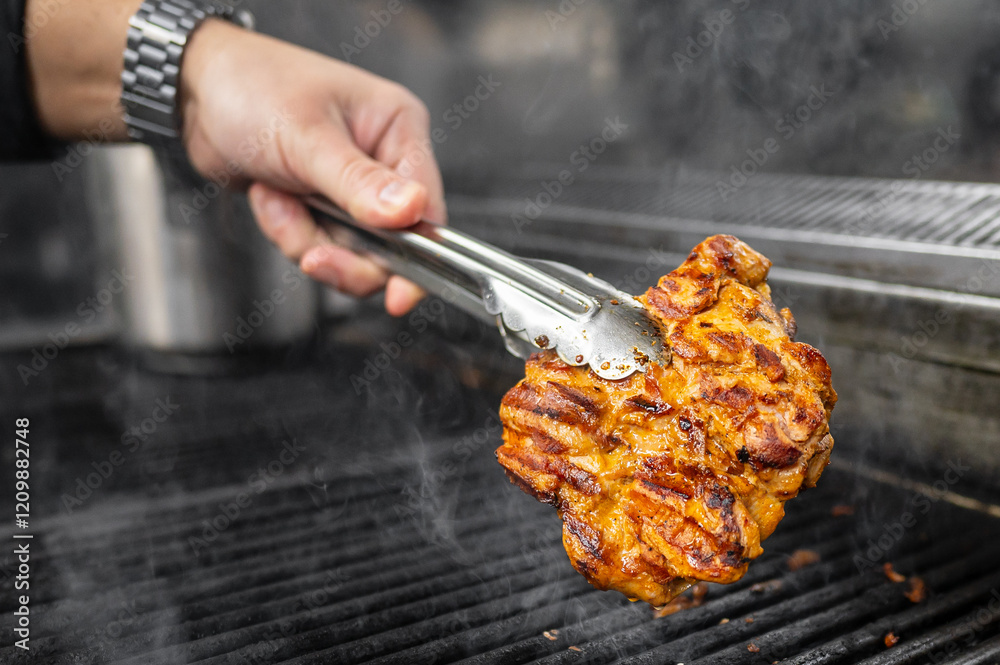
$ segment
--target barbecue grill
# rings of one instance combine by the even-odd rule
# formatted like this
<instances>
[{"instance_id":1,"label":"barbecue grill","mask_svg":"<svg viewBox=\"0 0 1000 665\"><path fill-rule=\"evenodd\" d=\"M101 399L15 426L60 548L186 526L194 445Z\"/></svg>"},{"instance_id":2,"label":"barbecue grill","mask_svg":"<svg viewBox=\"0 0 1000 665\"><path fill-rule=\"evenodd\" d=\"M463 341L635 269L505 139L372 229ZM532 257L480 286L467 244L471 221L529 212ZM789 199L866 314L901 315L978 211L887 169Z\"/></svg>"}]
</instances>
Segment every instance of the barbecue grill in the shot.
<instances>
[{"instance_id":1,"label":"barbecue grill","mask_svg":"<svg viewBox=\"0 0 1000 665\"><path fill-rule=\"evenodd\" d=\"M454 224L518 253L570 262L615 284L648 286L707 234L731 231L776 261L772 282L776 302L795 311L803 340L819 346L831 361L840 400L831 426L838 445L819 485L787 504L787 515L741 582L710 588L683 611L658 618L648 606L593 588L572 569L562 549L557 515L510 485L491 453L499 443L498 398L520 377L521 363L506 354L494 330L432 302L419 313L428 330L408 319L391 322L373 306L349 320L328 322L310 348L298 347L270 368L227 378L150 373L116 347L66 350L30 390L6 384L2 419L31 418L34 490L32 652L0 647L3 662L152 664L331 663L1000 663L1000 523L997 334L1000 317L1000 186L757 175L729 201L719 199L716 174L596 169L518 227L553 170L542 164L451 199ZM143 429L158 399L177 404L170 416ZM5 593L0 625L10 635L15 601ZM3 381L12 381L22 354L9 354ZM125 460L108 472L109 451L118 449ZM400 332L412 333L414 344L394 349ZM4 555L2 577L14 575L15 559Z\"/></svg>"}]
</instances>

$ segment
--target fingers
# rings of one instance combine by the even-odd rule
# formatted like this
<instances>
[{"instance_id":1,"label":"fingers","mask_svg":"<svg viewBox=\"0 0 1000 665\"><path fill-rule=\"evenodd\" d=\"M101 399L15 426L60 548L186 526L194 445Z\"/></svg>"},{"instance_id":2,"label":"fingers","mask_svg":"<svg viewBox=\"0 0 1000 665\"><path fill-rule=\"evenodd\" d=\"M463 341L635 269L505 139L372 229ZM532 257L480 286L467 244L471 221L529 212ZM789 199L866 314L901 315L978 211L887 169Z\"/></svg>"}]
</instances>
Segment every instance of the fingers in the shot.
<instances>
[{"instance_id":1,"label":"fingers","mask_svg":"<svg viewBox=\"0 0 1000 665\"><path fill-rule=\"evenodd\" d=\"M248 194L252 209L265 236L274 243L285 256L299 264L301 270L310 277L351 295L362 297L367 296L381 289L386 283L386 274L377 266L345 249L332 245L325 233L316 226L304 205L294 197L257 182L250 189ZM399 297L400 308L408 301L405 294Z\"/></svg>"},{"instance_id":2,"label":"fingers","mask_svg":"<svg viewBox=\"0 0 1000 665\"><path fill-rule=\"evenodd\" d=\"M426 295L424 291L411 282L397 275L390 277L386 286L385 303L386 310L390 315L398 317L406 314L422 300Z\"/></svg>"},{"instance_id":3,"label":"fingers","mask_svg":"<svg viewBox=\"0 0 1000 665\"><path fill-rule=\"evenodd\" d=\"M345 249L335 245L327 244L310 249L303 257L300 263L301 270L311 278L329 285L345 293L358 297L366 297L380 290L385 286L387 277L386 273L370 261L364 259Z\"/></svg>"},{"instance_id":4,"label":"fingers","mask_svg":"<svg viewBox=\"0 0 1000 665\"><path fill-rule=\"evenodd\" d=\"M433 222L444 224L447 220L442 180L433 150L433 142L430 135L429 116L421 101L408 92L401 92L400 109L393 117L391 124L381 135L373 153L377 160L391 166L396 172L421 184L426 188L427 198L423 216Z\"/></svg>"},{"instance_id":5,"label":"fingers","mask_svg":"<svg viewBox=\"0 0 1000 665\"><path fill-rule=\"evenodd\" d=\"M307 250L319 244L322 239L320 230L314 223L305 206L295 197L257 182L248 191L249 202L260 227L266 237L274 243L286 257L298 262Z\"/></svg>"},{"instance_id":6,"label":"fingers","mask_svg":"<svg viewBox=\"0 0 1000 665\"><path fill-rule=\"evenodd\" d=\"M359 220L375 226L397 228L412 225L420 219L426 207L428 194L426 186L411 179L405 178L386 165L369 156L356 145L348 132L332 123L317 126L305 133L303 139L308 145L302 146L306 176L312 185Z\"/></svg>"},{"instance_id":7,"label":"fingers","mask_svg":"<svg viewBox=\"0 0 1000 665\"><path fill-rule=\"evenodd\" d=\"M425 187L427 194L423 218L435 223L442 224L447 223L447 216L442 179L435 159L427 144L410 140L406 147L401 148L401 153L404 157L399 158L394 155L387 157L386 163L393 164L396 171L405 177L411 178Z\"/></svg>"}]
</instances>

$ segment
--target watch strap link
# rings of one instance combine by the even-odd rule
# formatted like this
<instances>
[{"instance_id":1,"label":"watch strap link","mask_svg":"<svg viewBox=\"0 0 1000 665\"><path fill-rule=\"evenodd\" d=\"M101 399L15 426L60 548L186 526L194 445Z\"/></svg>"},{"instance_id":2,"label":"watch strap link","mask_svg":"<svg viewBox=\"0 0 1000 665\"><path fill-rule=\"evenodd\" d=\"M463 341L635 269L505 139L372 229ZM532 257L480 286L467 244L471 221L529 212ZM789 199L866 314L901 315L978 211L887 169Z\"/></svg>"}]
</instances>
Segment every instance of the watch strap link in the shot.
<instances>
[{"instance_id":1,"label":"watch strap link","mask_svg":"<svg viewBox=\"0 0 1000 665\"><path fill-rule=\"evenodd\" d=\"M130 20L122 76L122 99L129 136L135 140L155 146L175 146L180 138L181 129L178 102L181 62L188 39L203 21L211 17L217 17L248 27L252 27L252 17L246 12L238 12L230 5L217 2L198 2L190 0L146 0Z\"/></svg>"}]
</instances>

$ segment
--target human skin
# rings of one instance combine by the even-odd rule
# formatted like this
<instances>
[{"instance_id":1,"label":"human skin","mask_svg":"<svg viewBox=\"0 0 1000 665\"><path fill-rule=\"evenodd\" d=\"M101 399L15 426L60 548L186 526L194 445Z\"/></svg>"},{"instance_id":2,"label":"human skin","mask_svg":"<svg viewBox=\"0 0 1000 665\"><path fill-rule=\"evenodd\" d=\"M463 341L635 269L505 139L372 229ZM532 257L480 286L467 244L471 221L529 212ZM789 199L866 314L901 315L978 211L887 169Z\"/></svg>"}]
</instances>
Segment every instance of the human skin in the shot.
<instances>
[{"instance_id":1,"label":"human skin","mask_svg":"<svg viewBox=\"0 0 1000 665\"><path fill-rule=\"evenodd\" d=\"M296 195L322 193L363 222L385 228L404 228L422 219L445 224L446 214L441 177L435 160L423 154L429 138L429 116L423 103L404 87L341 61L211 18L196 30L187 44L181 69L180 102L183 140L191 163L205 177L236 169L240 175L237 185L247 187L251 206L262 232L309 276L355 296L365 296L386 287L385 309L396 316L406 313L423 295L417 287L397 276L389 277L373 263L335 245L315 225ZM106 141L127 141L120 96L120 78L129 19L141 4L138 0L74 0L63 5L26 0L27 63L36 112L43 129L55 138L73 141L93 136L98 127ZM273 135L273 139L255 142L256 150L246 150L248 139Z\"/></svg>"}]
</instances>

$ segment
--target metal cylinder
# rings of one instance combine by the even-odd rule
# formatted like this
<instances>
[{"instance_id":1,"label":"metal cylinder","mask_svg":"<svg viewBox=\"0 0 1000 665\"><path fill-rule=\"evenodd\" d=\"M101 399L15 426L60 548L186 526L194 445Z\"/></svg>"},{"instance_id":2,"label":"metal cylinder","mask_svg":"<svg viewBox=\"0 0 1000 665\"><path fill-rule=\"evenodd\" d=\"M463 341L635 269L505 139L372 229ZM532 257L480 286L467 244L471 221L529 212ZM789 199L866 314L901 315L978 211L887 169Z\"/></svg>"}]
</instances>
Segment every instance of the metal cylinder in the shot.
<instances>
[{"instance_id":1,"label":"metal cylinder","mask_svg":"<svg viewBox=\"0 0 1000 665\"><path fill-rule=\"evenodd\" d=\"M256 228L244 197L199 177L182 157L153 151L143 145L105 147L98 151L89 171L88 192L98 225L108 234L113 256L124 278L123 337L128 344L161 360L172 358L170 369L206 369L215 361L278 348L309 336L315 328L318 310L318 287L277 251Z\"/></svg>"}]
</instances>

